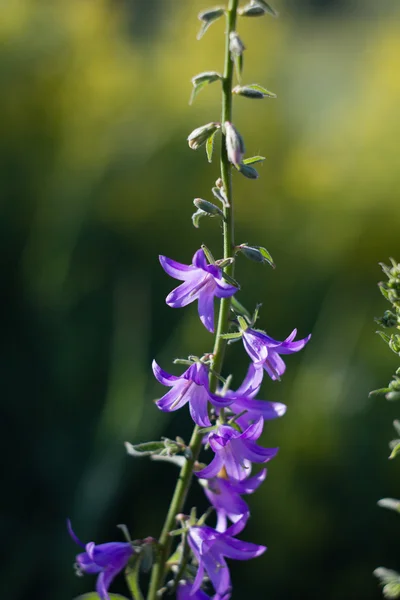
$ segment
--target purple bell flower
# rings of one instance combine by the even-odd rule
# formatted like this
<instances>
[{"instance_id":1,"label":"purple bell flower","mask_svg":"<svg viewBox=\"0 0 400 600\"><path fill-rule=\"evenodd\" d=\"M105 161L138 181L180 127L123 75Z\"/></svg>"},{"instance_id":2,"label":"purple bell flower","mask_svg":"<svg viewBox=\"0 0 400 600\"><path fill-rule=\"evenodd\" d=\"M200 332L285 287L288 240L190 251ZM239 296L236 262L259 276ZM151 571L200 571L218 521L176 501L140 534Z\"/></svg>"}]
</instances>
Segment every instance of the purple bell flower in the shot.
<instances>
[{"instance_id":1,"label":"purple bell flower","mask_svg":"<svg viewBox=\"0 0 400 600\"><path fill-rule=\"evenodd\" d=\"M197 476L202 479L209 479L215 477L221 470L224 466L228 477L236 481L241 481L247 477L251 471L251 463L265 463L275 457L279 448L265 448L258 446L255 442L261 435L263 428L263 419L261 416L258 421L248 427L242 432L238 431L233 427L229 425L221 425L218 430L209 434L208 438L208 442L215 454L214 458L208 466L201 470L196 472Z\"/></svg>"},{"instance_id":2,"label":"purple bell flower","mask_svg":"<svg viewBox=\"0 0 400 600\"><path fill-rule=\"evenodd\" d=\"M250 515L250 511L248 506L245 501L241 498L241 494L250 494L254 492L266 478L267 470L263 469L256 476L239 481L235 481L221 477L217 477L207 480L199 480L204 487L204 491L208 499L216 511L217 517L216 531L220 532L226 532L231 535L236 535L241 532L244 528ZM227 518L235 525L227 530Z\"/></svg>"},{"instance_id":3,"label":"purple bell flower","mask_svg":"<svg viewBox=\"0 0 400 600\"><path fill-rule=\"evenodd\" d=\"M283 416L286 411L286 405L278 402L273 402L253 399L257 394L261 386L263 375L263 371L262 367L257 367L251 362L245 378L241 386L235 391L228 390L223 397L232 399L232 403L228 409L234 414L239 414L244 411L247 411L240 417L236 421L242 430L245 429L261 417L265 420L271 420Z\"/></svg>"},{"instance_id":4,"label":"purple bell flower","mask_svg":"<svg viewBox=\"0 0 400 600\"><path fill-rule=\"evenodd\" d=\"M188 402L191 416L194 422L201 427L209 427L211 424L208 414L208 403L211 402L215 407L220 408L230 405L232 402L232 398L221 398L210 392L208 380L208 370L206 366L199 362L193 364L179 377L166 373L154 360L152 366L155 377L163 385L171 387L171 390L156 402L157 406L164 412L171 412L177 410L182 407Z\"/></svg>"},{"instance_id":5,"label":"purple bell flower","mask_svg":"<svg viewBox=\"0 0 400 600\"><path fill-rule=\"evenodd\" d=\"M193 301L198 300L198 310L201 322L210 332L214 332L214 297L222 298L231 296L237 291L236 287L227 283L222 275L222 269L215 265L208 264L204 251L200 248L194 255L192 261L192 265L185 265L161 255L159 258L161 264L166 273L174 278L184 282L167 296L166 303L173 308L180 308L187 305Z\"/></svg>"},{"instance_id":6,"label":"purple bell flower","mask_svg":"<svg viewBox=\"0 0 400 600\"><path fill-rule=\"evenodd\" d=\"M280 355L291 354L301 350L311 338L311 334L301 340L293 341L298 331L295 328L292 332L283 342L277 341L270 337L264 332L249 328L242 332L242 336L245 349L254 363L256 367L263 367L273 380L279 380L281 375L285 372L286 366Z\"/></svg>"},{"instance_id":7,"label":"purple bell flower","mask_svg":"<svg viewBox=\"0 0 400 600\"><path fill-rule=\"evenodd\" d=\"M96 586L96 590L101 600L110 600L108 593L108 589L111 583L117 574L125 568L130 558L134 552L130 543L117 542L113 542L96 545L93 541L85 545L81 542L72 529L71 523L69 519L67 522L68 531L72 539L80 546L86 550L76 556L76 562L79 570L84 573L89 574L98 574Z\"/></svg>"},{"instance_id":8,"label":"purple bell flower","mask_svg":"<svg viewBox=\"0 0 400 600\"><path fill-rule=\"evenodd\" d=\"M192 594L200 589L205 574L206 572L211 581L218 596L224 598L231 592L231 582L229 570L225 560L225 557L237 560L246 560L257 557L264 553L267 547L241 541L225 533L221 533L210 527L206 526L195 526L190 528L188 535L188 542L198 563L198 570L192 588Z\"/></svg>"}]
</instances>

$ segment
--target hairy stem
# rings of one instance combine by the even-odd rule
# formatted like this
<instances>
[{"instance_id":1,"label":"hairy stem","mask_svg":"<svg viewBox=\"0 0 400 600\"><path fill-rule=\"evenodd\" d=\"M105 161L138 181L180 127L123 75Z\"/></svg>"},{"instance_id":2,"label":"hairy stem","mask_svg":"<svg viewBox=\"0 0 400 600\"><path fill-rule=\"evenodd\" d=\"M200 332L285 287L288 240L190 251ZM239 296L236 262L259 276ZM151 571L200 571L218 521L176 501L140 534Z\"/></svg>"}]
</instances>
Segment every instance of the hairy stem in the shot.
<instances>
[{"instance_id":1,"label":"hairy stem","mask_svg":"<svg viewBox=\"0 0 400 600\"><path fill-rule=\"evenodd\" d=\"M199 428L195 425L189 445L192 452L192 458L186 461L182 467L159 540L159 552L153 567L151 577L147 600L156 600L158 591L163 585L166 572L166 563L170 554L172 541L169 532L175 528L175 516L182 511L191 482L193 473L193 468L200 452L203 435L199 433ZM222 113L221 120L222 124L232 119L232 84L234 67L229 48L229 34L235 30L238 4L238 0L230 0L226 14L226 32L224 74L222 82ZM231 168L227 154L224 134L222 134L221 153L221 177L229 205L224 207L223 240L223 258L233 257L234 243L234 228ZM220 336L228 330L228 327L231 298L222 298L220 302L219 314L214 345L212 371L210 375L210 390L214 392L217 386L218 376L221 373L226 345L226 341ZM233 276L234 265L230 264L225 269L228 275Z\"/></svg>"}]
</instances>

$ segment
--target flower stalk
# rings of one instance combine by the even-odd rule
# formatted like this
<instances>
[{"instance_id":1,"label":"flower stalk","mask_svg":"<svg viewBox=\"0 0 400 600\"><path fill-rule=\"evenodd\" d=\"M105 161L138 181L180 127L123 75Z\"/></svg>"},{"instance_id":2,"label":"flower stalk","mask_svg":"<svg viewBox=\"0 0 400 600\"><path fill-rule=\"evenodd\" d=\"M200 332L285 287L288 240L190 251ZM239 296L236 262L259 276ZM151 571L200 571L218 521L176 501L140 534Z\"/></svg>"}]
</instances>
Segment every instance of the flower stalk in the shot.
<instances>
[{"instance_id":1,"label":"flower stalk","mask_svg":"<svg viewBox=\"0 0 400 600\"><path fill-rule=\"evenodd\" d=\"M192 455L191 460L186 460L181 469L159 540L159 551L152 570L147 600L156 600L158 591L163 585L168 557L171 551L172 539L169 534L174 528L176 515L182 512L186 497L191 484L194 465L200 452L203 436L195 425L189 445ZM231 166L228 157L225 140L225 133L222 131L220 163L222 183L228 202L223 204L223 258L227 259L234 255L234 221ZM221 122L232 121L232 95L234 64L230 53L230 33L235 31L238 5L239 0L229 0L229 4L226 14L225 51L224 71L222 81L222 103ZM212 366L210 370L209 385L211 391L215 392L223 364L225 349L227 341L221 336L228 328L228 322L231 303L231 297L221 298L215 337ZM228 263L224 269L228 276L233 277L234 273L234 263Z\"/></svg>"}]
</instances>

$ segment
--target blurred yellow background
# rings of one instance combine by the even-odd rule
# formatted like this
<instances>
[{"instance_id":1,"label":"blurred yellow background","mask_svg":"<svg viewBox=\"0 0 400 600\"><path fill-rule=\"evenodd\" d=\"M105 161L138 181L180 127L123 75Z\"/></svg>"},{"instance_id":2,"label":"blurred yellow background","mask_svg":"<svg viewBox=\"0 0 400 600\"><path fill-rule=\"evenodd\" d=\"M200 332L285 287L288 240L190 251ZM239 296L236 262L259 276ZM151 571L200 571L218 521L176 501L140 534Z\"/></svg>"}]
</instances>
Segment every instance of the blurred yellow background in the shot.
<instances>
[{"instance_id":1,"label":"blurred yellow background","mask_svg":"<svg viewBox=\"0 0 400 600\"><path fill-rule=\"evenodd\" d=\"M2 267L3 506L0 524L7 553L2 563L2 588L7 599L67 600L93 588L94 581L74 578L72 564L77 550L67 536L64 519L69 515L79 536L86 540L118 539L115 523L126 522L134 539L158 534L176 476L173 467L127 458L123 445L166 435L189 437L191 424L187 412L162 415L151 402L164 392L153 379L150 366L153 357L169 372L173 358L211 351L212 337L200 324L194 304L178 312L165 306L164 297L176 283L163 274L156 257L161 253L186 263L203 242L219 257L222 249L219 223L205 218L197 231L191 225L194 197L212 200L211 188L218 175L218 160L208 165L204 151L191 152L185 138L195 127L219 118L220 95L217 83L204 89L190 108L191 76L206 70L223 70L223 23L215 23L200 42L196 40L198 11L209 7L204 0L67 0L4 0L0 4L0 175ZM234 99L234 122L244 137L249 155L265 155L258 182L234 174L237 241L267 246L277 265L276 271L240 259L236 274L242 285L239 300L251 309L262 301L260 326L281 340L296 326L301 337L312 331L313 339L303 353L288 358L288 370L280 384L265 380L260 397L288 404L287 416L266 426L261 444L281 447L262 489L250 499L253 515L243 539L268 544L269 550L261 559L234 566L235 598L368 600L381 597L371 571L377 566L400 567L396 542L399 524L394 514L375 507L380 496L399 496L398 464L386 461L397 406L367 396L370 390L386 384L399 363L375 333L374 319L388 307L375 285L382 278L378 262L400 257L400 68L400 10L398 2L275 0L281 19L241 19L238 30L246 46L244 83L258 82L277 94L277 100ZM247 368L247 358L239 343L228 350L225 375L232 371L236 388ZM207 506L196 487L191 501Z\"/></svg>"}]
</instances>

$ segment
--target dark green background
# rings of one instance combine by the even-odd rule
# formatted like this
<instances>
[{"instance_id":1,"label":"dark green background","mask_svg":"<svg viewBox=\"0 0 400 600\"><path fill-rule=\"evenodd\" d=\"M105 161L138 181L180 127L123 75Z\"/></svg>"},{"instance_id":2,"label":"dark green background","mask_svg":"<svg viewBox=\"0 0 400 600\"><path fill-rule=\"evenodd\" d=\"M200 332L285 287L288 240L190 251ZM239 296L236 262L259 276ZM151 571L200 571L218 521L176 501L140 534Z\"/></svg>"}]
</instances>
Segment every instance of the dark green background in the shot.
<instances>
[{"instance_id":1,"label":"dark green background","mask_svg":"<svg viewBox=\"0 0 400 600\"><path fill-rule=\"evenodd\" d=\"M194 304L180 311L168 308L163 300L175 283L162 272L157 259L159 252L186 263L203 241L220 256L220 228L216 221L204 220L196 231L190 221L195 196L211 200L211 188L218 175L217 160L209 167L203 152L190 152L185 139L192 129L219 116L219 86L210 86L189 108L190 77L204 70L222 69L223 24L216 23L201 42L196 41L196 13L208 5L202 1L7 0L0 4L0 166L2 293L1 328L2 437L1 587L4 600L68 600L94 587L94 578L75 579L72 566L77 549L66 534L65 519L69 515L80 538L99 542L121 538L115 524L126 522L134 538L158 535L176 477L174 467L127 458L122 444L176 435L189 439L191 423L186 410L167 416L157 411L152 401L164 392L152 377L150 366L153 357L168 371L174 358L211 351L212 338L199 322ZM236 273L243 287L239 299L251 308L262 301L260 326L281 340L296 326L302 338L311 331L314 337L304 352L287 358L288 370L280 384L265 380L260 397L288 404L287 416L266 426L261 443L281 448L262 489L250 499L253 517L242 538L269 546L263 558L234 565L235 598L366 600L381 597L371 570L378 566L400 567L397 546L399 524L394 513L376 508L379 497L399 495L398 464L386 460L397 406L367 396L369 391L388 382L398 362L375 333L374 319L387 307L375 284L382 276L377 262L400 257L399 225L400 21L397 2L276 0L281 19L250 19L239 24L245 45L245 82L258 81L278 94L278 100L261 102L235 99L235 123L244 136L249 153L267 156L257 182L234 176L238 241L266 245L278 265L275 271L240 259ZM225 374L232 372L237 387L247 367L247 357L239 343L228 351ZM125 592L123 579L113 589ZM201 494L192 501L205 504Z\"/></svg>"}]
</instances>

